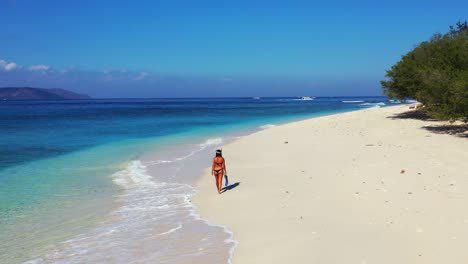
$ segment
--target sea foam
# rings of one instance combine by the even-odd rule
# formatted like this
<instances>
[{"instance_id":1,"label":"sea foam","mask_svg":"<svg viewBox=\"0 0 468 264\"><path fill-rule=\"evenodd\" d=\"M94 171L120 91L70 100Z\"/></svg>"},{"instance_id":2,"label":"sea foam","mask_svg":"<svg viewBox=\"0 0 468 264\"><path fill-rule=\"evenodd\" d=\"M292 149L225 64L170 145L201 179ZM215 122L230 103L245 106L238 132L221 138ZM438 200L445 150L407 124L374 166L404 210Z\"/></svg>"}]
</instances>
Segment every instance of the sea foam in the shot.
<instances>
[{"instance_id":1,"label":"sea foam","mask_svg":"<svg viewBox=\"0 0 468 264\"><path fill-rule=\"evenodd\" d=\"M211 139L207 139L205 142L200 144L200 148L201 146L203 149L207 147L215 145L219 145L223 143L223 138L209 138Z\"/></svg>"},{"instance_id":2,"label":"sea foam","mask_svg":"<svg viewBox=\"0 0 468 264\"><path fill-rule=\"evenodd\" d=\"M102 222L95 228L68 240L52 246L51 250L26 263L126 263L134 262L151 263L184 263L188 262L209 263L230 263L233 251L237 244L232 238L233 234L225 226L213 225L199 217L195 210L195 206L191 202L191 197L197 193L196 189L190 185L178 182L160 182L156 174L150 175L147 170L147 166L167 166L177 162L182 167L186 159L190 158L196 153L210 146L219 145L224 141L220 138L213 138L200 143L197 148L178 158L174 158L169 162L150 163L146 164L141 160L130 161L125 167L111 176L114 183L123 190L115 196L116 203L120 205ZM193 251L194 247L198 248L195 255Z\"/></svg>"},{"instance_id":3,"label":"sea foam","mask_svg":"<svg viewBox=\"0 0 468 264\"><path fill-rule=\"evenodd\" d=\"M379 107L384 106L387 105L383 102L381 102L375 103L366 102L358 105L361 107L374 108L381 108Z\"/></svg>"},{"instance_id":4,"label":"sea foam","mask_svg":"<svg viewBox=\"0 0 468 264\"><path fill-rule=\"evenodd\" d=\"M112 175L113 182L124 188L126 188L140 184L145 183L143 182L149 183L152 177L145 173L146 166L143 165L138 159L134 161L130 162L126 169L117 172Z\"/></svg>"},{"instance_id":5,"label":"sea foam","mask_svg":"<svg viewBox=\"0 0 468 264\"><path fill-rule=\"evenodd\" d=\"M270 124L265 124L267 125L263 125L258 128L263 129L267 129L271 128L276 127L276 125Z\"/></svg>"},{"instance_id":6,"label":"sea foam","mask_svg":"<svg viewBox=\"0 0 468 264\"><path fill-rule=\"evenodd\" d=\"M347 101L340 101L343 103L362 103L365 101L359 100L351 100Z\"/></svg>"}]
</instances>

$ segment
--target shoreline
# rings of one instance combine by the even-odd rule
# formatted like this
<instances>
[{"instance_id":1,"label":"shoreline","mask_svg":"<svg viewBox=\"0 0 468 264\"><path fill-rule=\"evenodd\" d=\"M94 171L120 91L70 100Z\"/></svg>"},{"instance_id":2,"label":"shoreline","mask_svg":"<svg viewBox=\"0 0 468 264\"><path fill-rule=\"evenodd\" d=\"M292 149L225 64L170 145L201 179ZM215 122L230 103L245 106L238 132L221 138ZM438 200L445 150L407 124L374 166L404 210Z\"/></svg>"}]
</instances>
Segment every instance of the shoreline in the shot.
<instances>
[{"instance_id":1,"label":"shoreline","mask_svg":"<svg viewBox=\"0 0 468 264\"><path fill-rule=\"evenodd\" d=\"M173 169L179 170L179 165L184 167L180 184L189 184L193 186L198 180L203 169L211 160L211 149L217 144L215 134L223 134L222 144L227 144L238 139L258 132L270 127L280 126L289 123L343 111L347 112L357 110L341 109L335 109L316 113L284 115L279 117L271 116L238 123L219 126L215 133L207 133L213 129L196 129L194 134L190 132L179 133L158 138L131 138L96 146L59 156L31 162L31 164L42 164L49 159L55 166L58 160L60 165L69 170L71 168L84 173L94 179L95 170L107 170L107 173L100 173L98 179L103 182L111 189L112 193L106 206L98 206L94 201L90 207L96 206L104 210L89 210L91 214L96 214L96 221L83 217L70 217L65 211L66 207L54 207L59 213L50 214L53 220L71 225L71 228L58 228L54 224L54 232L59 232L60 236L37 236L37 240L50 241L38 247L24 248L20 250L1 250L0 257L6 261L19 260L23 261L43 259L67 259L66 255L75 250L85 252L87 248L86 244L79 245L79 241L90 242L90 234L104 238L113 232L111 228L106 231L106 226L116 226L122 209L132 209L121 200L128 195L126 187L116 183L115 178L123 178L123 184L127 182L127 178L134 178L139 181L148 177L165 182L174 180L166 177L173 174ZM189 161L190 166L184 161L173 168L167 163L168 159L174 158L174 164L192 155L191 150L195 153L202 146L210 153L199 156L200 153L194 154L196 161ZM102 184L97 185L92 182L82 193L91 200L104 193L98 191ZM210 227L218 227L223 229L228 241L233 234L223 225L209 223ZM167 231L162 229L161 233L179 231L179 225L171 226L167 225ZM63 200L71 208L78 208L71 205L66 198L75 196L67 194ZM18 248L15 244L26 244L14 242L7 247ZM64 220L57 219L56 215L62 215ZM49 224L42 217L40 223ZM232 249L228 249L225 254L232 254ZM163 170L157 169L161 165L166 166ZM73 157L78 157L79 167ZM35 239L28 239L28 243L35 242ZM79 258L85 255L73 253ZM178 148L182 150L187 153L178 153ZM39 232L28 232L35 236ZM194 208L195 218L199 217ZM78 220L86 222L78 224ZM204 217L199 219L201 221L205 221ZM73 210L81 214L80 210ZM119 175L122 173L130 175Z\"/></svg>"},{"instance_id":2,"label":"shoreline","mask_svg":"<svg viewBox=\"0 0 468 264\"><path fill-rule=\"evenodd\" d=\"M254 133L264 128L251 126L230 131L222 138L213 138L208 135L197 135L192 138L178 135L162 143L156 143L149 141L152 145L159 144L157 149L153 147L143 151L133 158L127 161L113 165L117 169L107 176L103 176L111 181L115 192L109 199L106 204L104 213L94 216L99 220L85 222L79 225L81 232L67 233L68 229L58 229L60 236L54 234L54 238L44 237L47 242L42 245L29 248L19 251L10 251L6 250L3 260L9 262L22 261L30 262L66 258L65 253L78 246L75 241L89 241L88 235L95 233L101 237L105 232L106 225L114 225L120 221L117 216L119 211L126 206L122 200L116 200L116 197L126 196L128 191L124 186L133 180L123 179L123 187L114 180L121 177L117 174L137 174L136 181L144 180L148 176L159 182L173 182L172 178L166 175L173 175L178 170L177 166L189 167L182 170L183 177L177 177L176 183L193 186L204 168L203 162L209 163L211 156L211 148L219 144L229 143L240 137ZM220 229L222 233L220 237L226 236L218 242L225 241L227 249L225 253L229 255L228 260L232 252L229 245L236 242L230 240L233 234L224 226L210 223L197 215L195 207L189 210L193 220L203 223L210 229ZM167 159L174 159L170 162L185 161L175 167L171 167ZM169 233L178 230L178 226L168 228ZM141 165L143 170L142 176L138 171ZM134 178L129 175L123 175L124 178ZM75 218L66 222L75 223ZM141 161L141 164L134 164L135 161ZM190 199L194 194L187 194ZM97 213L96 209L90 213ZM205 263L204 259L198 263ZM133 172L132 166L137 170ZM85 149L85 153L91 151ZM82 245L86 249L86 244ZM181 137L183 141L179 142Z\"/></svg>"},{"instance_id":3,"label":"shoreline","mask_svg":"<svg viewBox=\"0 0 468 264\"><path fill-rule=\"evenodd\" d=\"M468 189L468 182L461 176L468 168L464 161L468 160L468 143L465 139L447 135L436 134L419 128L429 123L418 120L390 118L394 115L408 110L408 105L369 109L297 121L260 131L239 139L223 147L230 183L238 185L219 196L215 191L212 177L202 176L195 186L200 191L192 198L199 215L211 223L225 225L234 233L234 240L239 242L232 259L233 263L280 263L293 260L299 263L315 262L324 263L438 263L442 261L456 263L468 258L468 254L463 252L462 245L468 242L468 214L461 210L468 200L461 191ZM443 245L442 253L435 255L436 249ZM209 169L202 175L209 175Z\"/></svg>"},{"instance_id":4,"label":"shoreline","mask_svg":"<svg viewBox=\"0 0 468 264\"><path fill-rule=\"evenodd\" d=\"M204 247L209 250L196 258L191 263L206 263L213 259L226 261L229 257L232 233L224 226L210 223L204 219L200 218L190 200L197 191L193 186L205 166L200 163L209 160L212 148L224 142L232 142L235 138L235 133L223 138L210 138L206 135L202 136L197 136L174 145L165 144L163 148L151 149L141 153L136 158L122 164L120 169L108 177L116 187L116 192L112 197L112 206L107 208L108 212L101 216L100 222L93 222L81 232L53 242L45 244L38 253L22 259L26 263L42 263L60 261L93 260L98 262L104 260L119 263L124 260L129 262L137 260L145 262L160 261L174 261L178 259L183 262L197 247ZM113 236L119 241L126 241L125 246L129 248L127 252L136 251L134 255L123 254L119 256L119 249L122 245L103 250L92 248L96 245L110 243ZM163 217L165 213L171 215L161 222L158 218ZM200 244L190 240L195 237L200 237ZM136 249L141 240L145 240L145 244ZM184 237L188 242L178 240L179 235ZM132 231L124 236L118 234ZM159 248L156 252L149 248ZM163 197L172 197L168 199L158 199ZM110 255L104 258L101 254ZM152 230L146 234L144 230ZM138 225L134 223L142 220ZM121 226L126 226L121 231ZM204 234L209 234L207 239ZM129 238L134 235L133 239Z\"/></svg>"}]
</instances>

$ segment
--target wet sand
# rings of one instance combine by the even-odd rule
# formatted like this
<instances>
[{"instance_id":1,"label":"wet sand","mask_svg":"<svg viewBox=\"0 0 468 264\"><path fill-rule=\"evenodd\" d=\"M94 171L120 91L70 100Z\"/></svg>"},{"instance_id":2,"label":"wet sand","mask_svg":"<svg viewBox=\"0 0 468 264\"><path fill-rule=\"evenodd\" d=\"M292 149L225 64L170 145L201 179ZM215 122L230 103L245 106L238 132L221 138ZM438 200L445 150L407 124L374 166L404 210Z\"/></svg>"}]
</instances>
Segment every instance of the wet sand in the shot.
<instances>
[{"instance_id":1,"label":"wet sand","mask_svg":"<svg viewBox=\"0 0 468 264\"><path fill-rule=\"evenodd\" d=\"M239 243L233 254L233 264L262 263L435 263L465 263L468 259L468 209L468 138L435 133L421 127L435 126L440 123L407 118L394 118L396 114L408 111L408 105L371 109L316 118L287 124L267 129L242 138L223 147L231 187L224 193L218 196L213 178L208 168L197 185L200 192L193 200L201 216L214 224L226 225Z\"/></svg>"}]
</instances>

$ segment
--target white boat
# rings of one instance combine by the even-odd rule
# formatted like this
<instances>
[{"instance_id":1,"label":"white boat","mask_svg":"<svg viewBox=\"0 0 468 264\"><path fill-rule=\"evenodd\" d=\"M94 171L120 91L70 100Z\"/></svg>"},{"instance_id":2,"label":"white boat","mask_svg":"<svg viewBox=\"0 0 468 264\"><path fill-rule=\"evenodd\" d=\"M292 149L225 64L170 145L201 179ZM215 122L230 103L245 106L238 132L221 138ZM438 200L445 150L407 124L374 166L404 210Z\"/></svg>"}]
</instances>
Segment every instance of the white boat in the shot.
<instances>
[{"instance_id":1,"label":"white boat","mask_svg":"<svg viewBox=\"0 0 468 264\"><path fill-rule=\"evenodd\" d=\"M308 101L309 100L313 100L314 98L307 96L303 96L303 98L302 96L300 100L304 100Z\"/></svg>"}]
</instances>

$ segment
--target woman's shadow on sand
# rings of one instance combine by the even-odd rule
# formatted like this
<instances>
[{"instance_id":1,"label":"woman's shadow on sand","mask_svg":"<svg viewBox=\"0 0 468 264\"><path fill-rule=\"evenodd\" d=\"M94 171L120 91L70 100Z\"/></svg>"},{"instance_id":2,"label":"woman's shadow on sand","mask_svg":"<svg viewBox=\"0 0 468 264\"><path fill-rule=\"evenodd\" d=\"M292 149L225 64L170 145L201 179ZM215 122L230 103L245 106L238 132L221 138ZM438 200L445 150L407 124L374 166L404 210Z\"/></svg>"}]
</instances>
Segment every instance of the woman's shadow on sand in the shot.
<instances>
[{"instance_id":1,"label":"woman's shadow on sand","mask_svg":"<svg viewBox=\"0 0 468 264\"><path fill-rule=\"evenodd\" d=\"M222 192L220 193L223 193L227 191L229 191L235 188L240 185L240 182L236 182L236 183L229 185L223 188L222 187Z\"/></svg>"}]
</instances>

